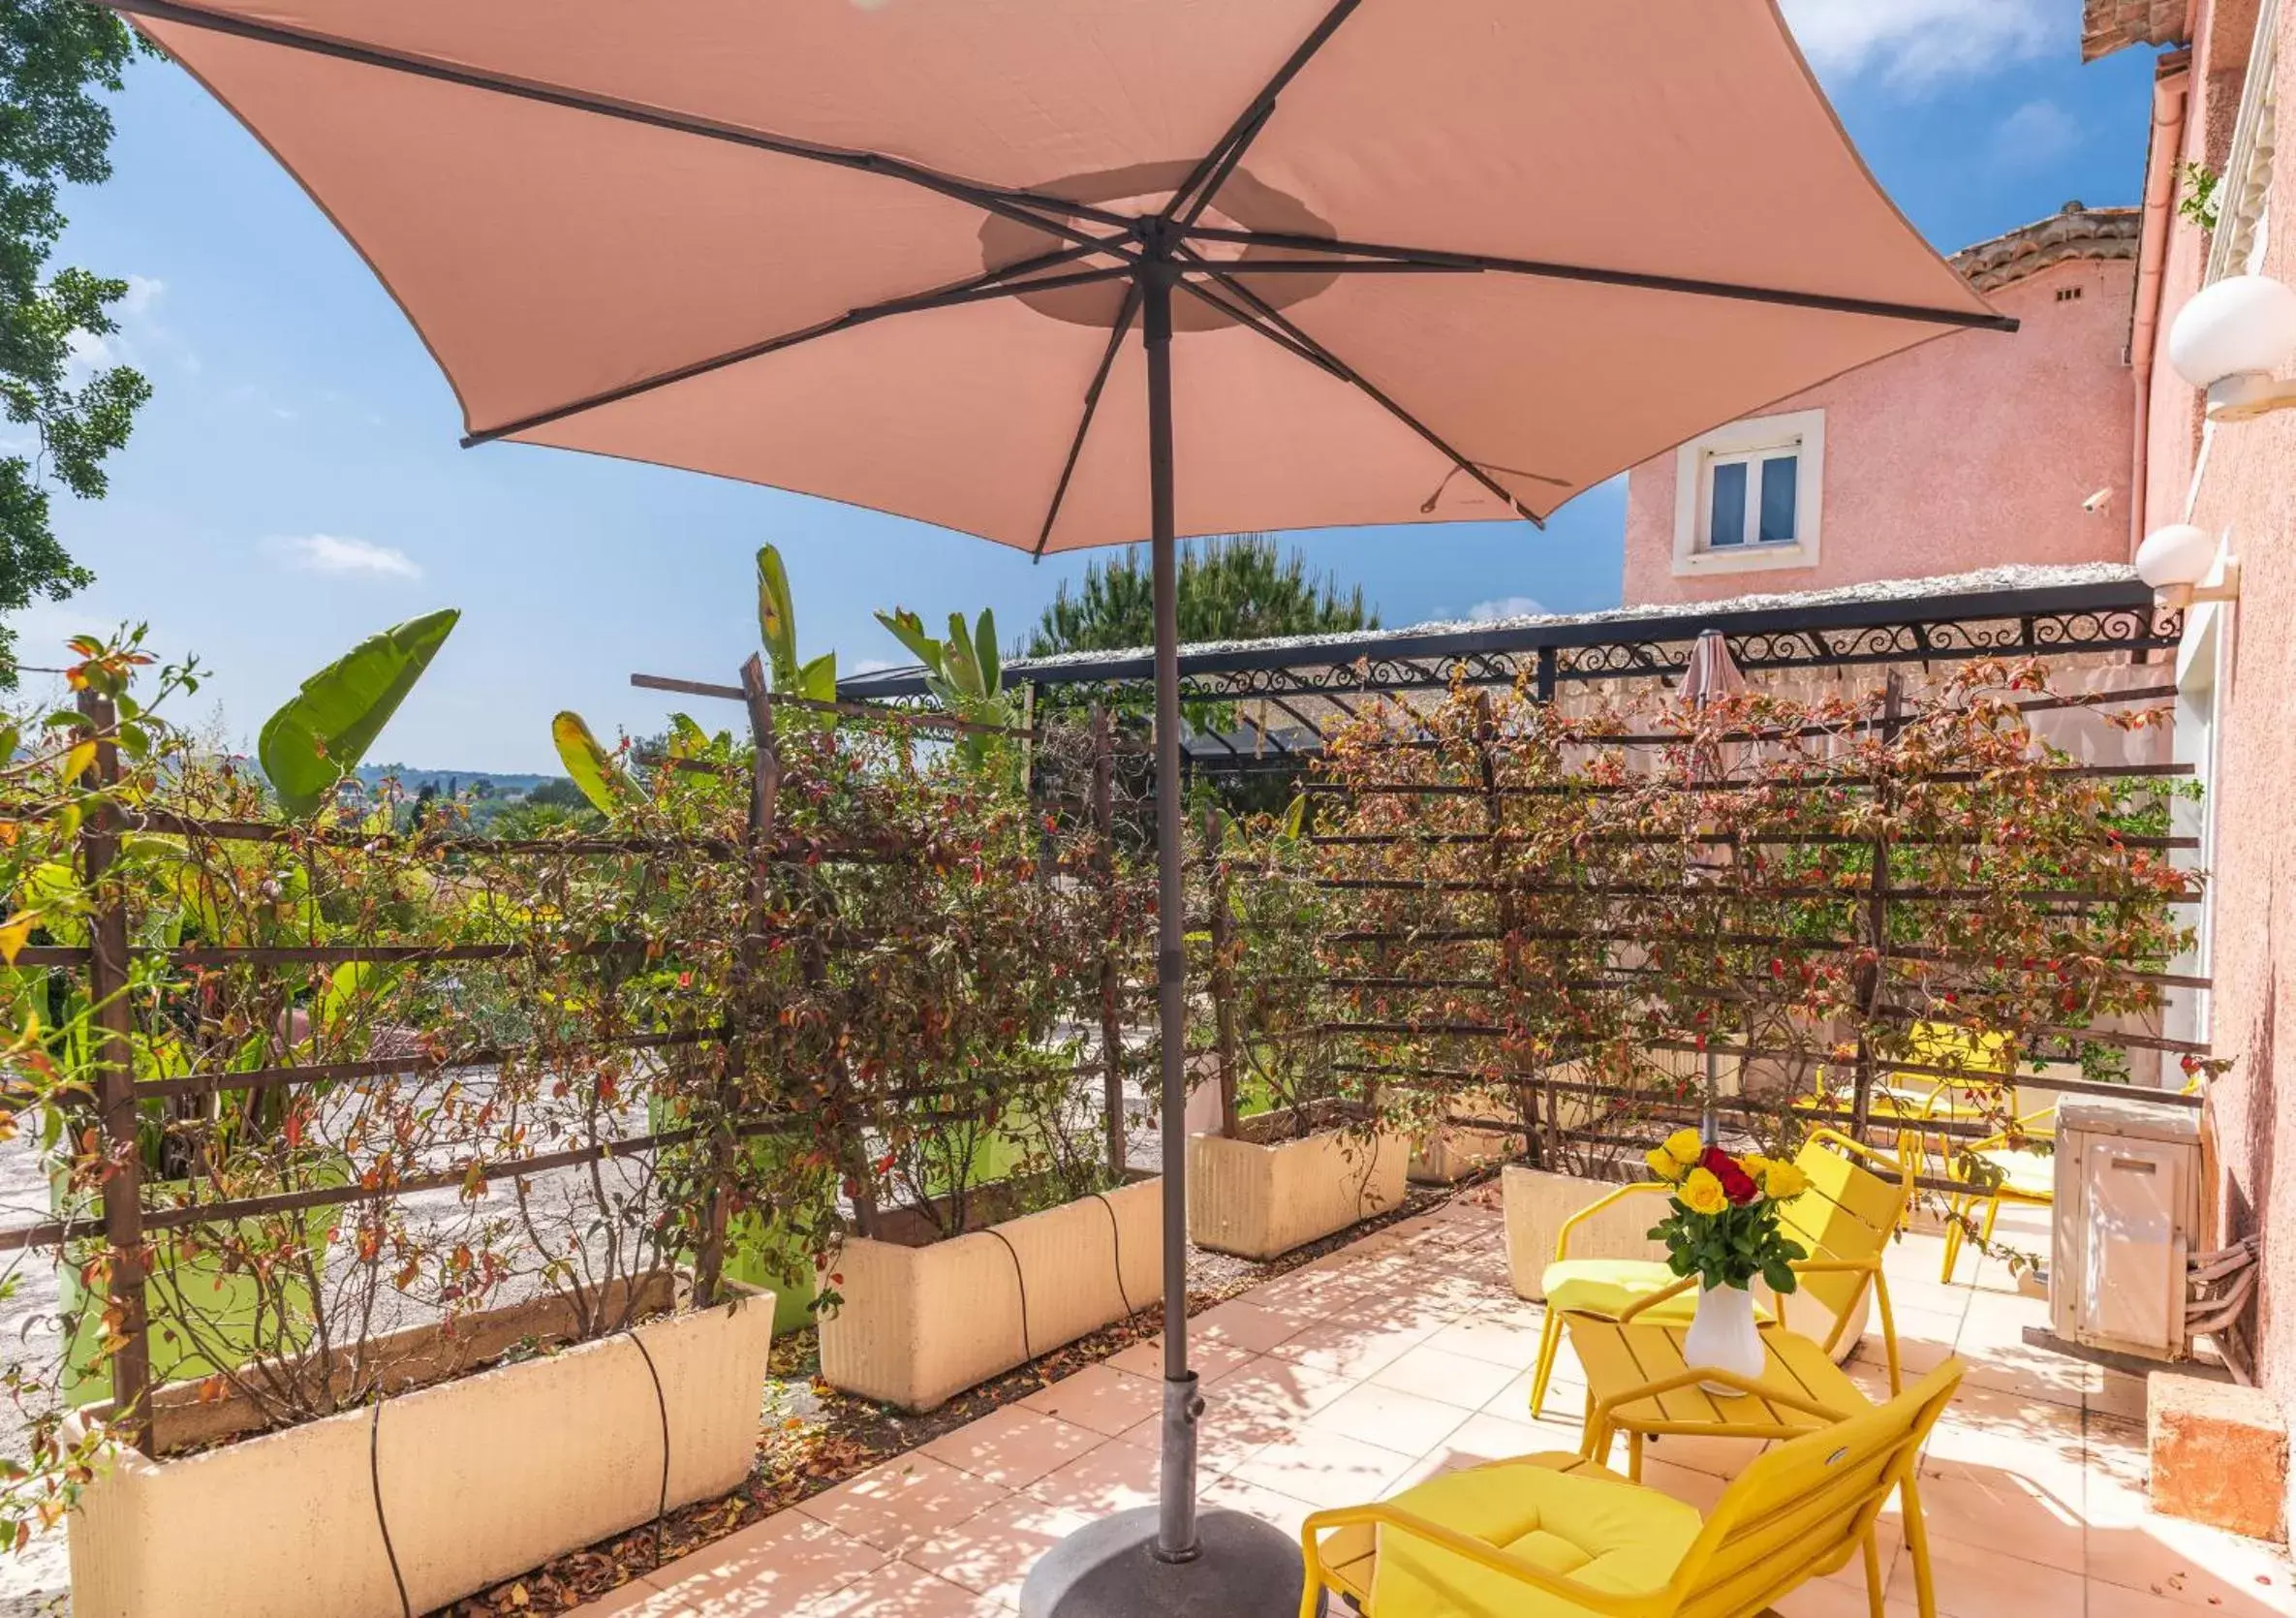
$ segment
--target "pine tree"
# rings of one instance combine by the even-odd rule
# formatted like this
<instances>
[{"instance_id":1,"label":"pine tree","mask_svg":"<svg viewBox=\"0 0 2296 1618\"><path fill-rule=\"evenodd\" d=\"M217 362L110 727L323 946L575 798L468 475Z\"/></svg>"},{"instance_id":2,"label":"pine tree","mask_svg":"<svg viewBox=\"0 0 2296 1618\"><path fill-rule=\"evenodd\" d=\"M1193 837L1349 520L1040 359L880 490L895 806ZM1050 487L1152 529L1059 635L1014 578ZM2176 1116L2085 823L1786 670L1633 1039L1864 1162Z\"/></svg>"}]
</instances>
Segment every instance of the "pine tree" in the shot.
<instances>
[{"instance_id":1,"label":"pine tree","mask_svg":"<svg viewBox=\"0 0 2296 1618\"><path fill-rule=\"evenodd\" d=\"M1285 555L1267 535L1248 534L1183 545L1178 562L1178 621L1183 643L1339 633L1380 627L1376 609L1367 607L1359 585L1343 594L1329 577L1311 576L1297 548ZM1089 567L1081 587L1072 593L1065 580L1022 648L1030 658L1073 651L1133 649L1154 643L1152 578L1146 546L1134 546Z\"/></svg>"}]
</instances>

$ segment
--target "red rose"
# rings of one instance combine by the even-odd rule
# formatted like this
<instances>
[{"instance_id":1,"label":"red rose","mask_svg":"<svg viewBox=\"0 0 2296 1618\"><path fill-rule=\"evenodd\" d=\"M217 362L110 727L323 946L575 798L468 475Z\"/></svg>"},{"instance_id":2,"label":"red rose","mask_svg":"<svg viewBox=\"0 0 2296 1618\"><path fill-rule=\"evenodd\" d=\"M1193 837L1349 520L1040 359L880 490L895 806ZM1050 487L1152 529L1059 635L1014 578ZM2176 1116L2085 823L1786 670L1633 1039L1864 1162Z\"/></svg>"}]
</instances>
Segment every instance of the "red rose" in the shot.
<instances>
[{"instance_id":1,"label":"red rose","mask_svg":"<svg viewBox=\"0 0 2296 1618\"><path fill-rule=\"evenodd\" d=\"M1759 1198L1759 1188L1735 1158L1717 1145L1708 1146L1700 1164L1714 1174L1721 1183L1726 1197L1733 1205L1744 1205Z\"/></svg>"}]
</instances>

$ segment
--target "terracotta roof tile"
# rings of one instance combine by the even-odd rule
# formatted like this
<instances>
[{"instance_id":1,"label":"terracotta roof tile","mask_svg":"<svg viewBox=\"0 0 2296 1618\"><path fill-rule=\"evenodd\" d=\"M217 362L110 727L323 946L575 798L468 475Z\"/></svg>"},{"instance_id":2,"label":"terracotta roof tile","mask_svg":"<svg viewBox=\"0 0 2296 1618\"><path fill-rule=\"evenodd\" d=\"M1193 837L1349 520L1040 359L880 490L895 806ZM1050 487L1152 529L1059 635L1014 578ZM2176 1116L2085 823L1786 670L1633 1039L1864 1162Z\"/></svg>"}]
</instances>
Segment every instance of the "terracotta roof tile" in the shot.
<instances>
[{"instance_id":1,"label":"terracotta roof tile","mask_svg":"<svg viewBox=\"0 0 2296 1618\"><path fill-rule=\"evenodd\" d=\"M1951 254L1948 262L1981 293L1996 290L2054 264L2070 260L2133 260L2138 256L2141 209L2131 206L2090 209L2075 201L2056 214Z\"/></svg>"},{"instance_id":2,"label":"terracotta roof tile","mask_svg":"<svg viewBox=\"0 0 2296 1618\"><path fill-rule=\"evenodd\" d=\"M2186 24L2188 8L2187 0L2083 0L2082 59L2089 62L2132 45L2178 45L2187 43Z\"/></svg>"}]
</instances>

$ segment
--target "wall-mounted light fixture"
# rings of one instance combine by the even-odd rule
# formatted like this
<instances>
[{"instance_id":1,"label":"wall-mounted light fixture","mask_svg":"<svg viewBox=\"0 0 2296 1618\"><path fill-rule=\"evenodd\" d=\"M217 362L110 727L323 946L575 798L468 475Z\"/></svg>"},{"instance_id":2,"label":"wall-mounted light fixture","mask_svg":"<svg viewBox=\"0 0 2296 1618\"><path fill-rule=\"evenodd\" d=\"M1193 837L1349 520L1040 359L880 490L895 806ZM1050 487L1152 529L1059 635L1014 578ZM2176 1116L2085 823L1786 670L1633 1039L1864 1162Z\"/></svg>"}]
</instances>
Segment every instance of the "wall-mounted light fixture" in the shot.
<instances>
[{"instance_id":1,"label":"wall-mounted light fixture","mask_svg":"<svg viewBox=\"0 0 2296 1618\"><path fill-rule=\"evenodd\" d=\"M2231 601L2238 597L2240 563L2216 536L2192 523L2172 523L2153 532L2138 547L2134 560L2136 571L2163 607L2180 610L2197 601Z\"/></svg>"},{"instance_id":2,"label":"wall-mounted light fixture","mask_svg":"<svg viewBox=\"0 0 2296 1618\"><path fill-rule=\"evenodd\" d=\"M2296 383L2277 381L2272 374L2296 355L2296 289L2266 275L2226 276L2203 288L2179 312L2169 333L2169 359L2178 374L2207 394L2207 418L2213 421L2244 420L2296 405Z\"/></svg>"}]
</instances>

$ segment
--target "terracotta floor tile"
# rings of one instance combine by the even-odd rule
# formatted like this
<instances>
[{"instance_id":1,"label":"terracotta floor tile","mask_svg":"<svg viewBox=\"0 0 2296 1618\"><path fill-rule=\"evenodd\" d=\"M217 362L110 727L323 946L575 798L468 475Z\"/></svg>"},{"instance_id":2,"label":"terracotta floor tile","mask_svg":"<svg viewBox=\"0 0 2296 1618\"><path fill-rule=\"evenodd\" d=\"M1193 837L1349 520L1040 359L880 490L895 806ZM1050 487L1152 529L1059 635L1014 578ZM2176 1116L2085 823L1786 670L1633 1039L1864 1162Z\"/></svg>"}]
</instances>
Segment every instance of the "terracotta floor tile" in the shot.
<instances>
[{"instance_id":1,"label":"terracotta floor tile","mask_svg":"<svg viewBox=\"0 0 2296 1618\"><path fill-rule=\"evenodd\" d=\"M1726 1479L1734 1478L1768 1446L1762 1440L1688 1434L1672 1434L1645 1440L1644 1460L1662 1460L1670 1464ZM1626 1463L1627 1448L1624 1434L1614 1439L1613 1463L1623 1469Z\"/></svg>"},{"instance_id":2,"label":"terracotta floor tile","mask_svg":"<svg viewBox=\"0 0 2296 1618\"><path fill-rule=\"evenodd\" d=\"M1020 1488L1104 1442L1104 1436L1081 1426L1016 1407L1005 1407L934 1441L921 1448L924 1454L1009 1489Z\"/></svg>"},{"instance_id":3,"label":"terracotta floor tile","mask_svg":"<svg viewBox=\"0 0 2296 1618\"><path fill-rule=\"evenodd\" d=\"M1248 1354L1262 1354L1323 1318L1321 1313L1294 1307L1289 1309L1259 1304L1248 1296L1220 1304L1190 1321L1192 1341L1225 1344Z\"/></svg>"},{"instance_id":4,"label":"terracotta floor tile","mask_svg":"<svg viewBox=\"0 0 2296 1618\"><path fill-rule=\"evenodd\" d=\"M1427 1339L1429 1333L1415 1329L1389 1330L1325 1322L1286 1341L1271 1352L1271 1355L1310 1369L1357 1380L1368 1378Z\"/></svg>"},{"instance_id":5,"label":"terracotta floor tile","mask_svg":"<svg viewBox=\"0 0 2296 1618\"><path fill-rule=\"evenodd\" d=\"M1702 1512L1711 1512L1728 1485L1726 1480L1715 1475L1673 1464L1646 1454L1641 1482L1696 1508Z\"/></svg>"},{"instance_id":6,"label":"terracotta floor tile","mask_svg":"<svg viewBox=\"0 0 2296 1618\"><path fill-rule=\"evenodd\" d=\"M2119 1585L2192 1607L2202 1607L2243 1618L2296 1613L2296 1575L2282 1550L2187 1521L2151 1513L2142 1490L2126 1487L2093 1466L2085 1505L2087 1520L2086 1570L2091 1579Z\"/></svg>"},{"instance_id":7,"label":"terracotta floor tile","mask_svg":"<svg viewBox=\"0 0 2296 1618\"><path fill-rule=\"evenodd\" d=\"M1453 1205L1208 1311L1192 1335L1209 1404L1199 1433L1203 1506L1241 1509L1292 1534L1312 1509L1374 1500L1445 1469L1527 1453L1577 1451L1584 1383L1566 1350L1543 1421L1528 1420L1528 1388L1541 1314L1507 1291L1496 1209ZM2046 1314L1996 1261L1965 1262L1959 1287L1937 1285L1938 1238L1914 1236L1887 1257L1912 1375L1957 1345L1970 1373L1925 1451L1923 1485L1943 1618L2173 1618L2200 1607L2228 1618L2296 1618L2289 1564L2275 1549L2150 1513L2144 1497L2145 1448L2133 1387L2022 1343L2022 1325ZM610 1618L1009 1618L1025 1574L1045 1549L1087 1522L1155 1498L1161 1350L1150 1342L1063 1381L583 1609ZM1645 1480L1707 1510L1753 1446L1678 1434L1645 1449ZM1777 1618L1866 1618L1862 1565L1857 1560L1777 1602ZM1890 1618L1913 1618L1912 1584L1894 1503L1880 1524ZM1878 1339L1869 1336L1848 1370L1870 1396L1884 1396Z\"/></svg>"},{"instance_id":8,"label":"terracotta floor tile","mask_svg":"<svg viewBox=\"0 0 2296 1618\"><path fill-rule=\"evenodd\" d=\"M1485 1461L1550 1453L1578 1453L1582 1437L1576 1427L1551 1422L1533 1423L1480 1412L1467 1418L1427 1453L1442 1458L1447 1466L1470 1465Z\"/></svg>"},{"instance_id":9,"label":"terracotta floor tile","mask_svg":"<svg viewBox=\"0 0 2296 1618\"><path fill-rule=\"evenodd\" d=\"M1007 1488L916 1451L881 1465L798 1505L797 1510L895 1556L1007 1497Z\"/></svg>"},{"instance_id":10,"label":"terracotta floor tile","mask_svg":"<svg viewBox=\"0 0 2296 1618\"><path fill-rule=\"evenodd\" d=\"M888 1553L841 1533L799 1511L785 1511L700 1549L651 1575L675 1605L639 1607L650 1618L658 1614L692 1614L698 1618L780 1618L803 1602L832 1594L888 1562Z\"/></svg>"},{"instance_id":11,"label":"terracotta floor tile","mask_svg":"<svg viewBox=\"0 0 2296 1618\"><path fill-rule=\"evenodd\" d=\"M1384 1447L1420 1455L1435 1447L1474 1414L1465 1409L1368 1382L1350 1390L1308 1417L1307 1426L1351 1437Z\"/></svg>"},{"instance_id":12,"label":"terracotta floor tile","mask_svg":"<svg viewBox=\"0 0 2296 1618\"><path fill-rule=\"evenodd\" d=\"M1945 1540L2008 1554L2078 1574L2084 1571L2085 1538L2080 1497L2053 1491L2048 1483L1995 1468L1931 1460L1924 1462L1918 1483L1924 1518L1933 1541ZM2079 1488L2078 1472L2069 1475L2073 1491Z\"/></svg>"},{"instance_id":13,"label":"terracotta floor tile","mask_svg":"<svg viewBox=\"0 0 2296 1618\"><path fill-rule=\"evenodd\" d=\"M1138 1446L1115 1444L1101 1447L1029 1485L1026 1492L1054 1506L1081 1509L1099 1516L1157 1502L1161 1459L1157 1449ZM1204 1475L1206 1458L1198 1447L1199 1480Z\"/></svg>"},{"instance_id":14,"label":"terracotta floor tile","mask_svg":"<svg viewBox=\"0 0 2296 1618\"><path fill-rule=\"evenodd\" d=\"M1323 1509L1375 1500L1419 1457L1376 1446L1338 1433L1304 1428L1259 1450L1234 1472L1235 1478Z\"/></svg>"},{"instance_id":15,"label":"terracotta floor tile","mask_svg":"<svg viewBox=\"0 0 2296 1618\"><path fill-rule=\"evenodd\" d=\"M1813 1580L1774 1602L1769 1612L1777 1618L1871 1618L1861 1573L1855 1586L1831 1578ZM1917 1608L1909 1593L1903 1601L1887 1600L1884 1609L1885 1618L1917 1618Z\"/></svg>"},{"instance_id":16,"label":"terracotta floor tile","mask_svg":"<svg viewBox=\"0 0 2296 1618\"><path fill-rule=\"evenodd\" d=\"M1466 1318L1437 1332L1429 1342L1436 1348L1521 1370L1535 1365L1542 1320L1536 1305L1520 1304L1514 1312Z\"/></svg>"},{"instance_id":17,"label":"terracotta floor tile","mask_svg":"<svg viewBox=\"0 0 2296 1618\"><path fill-rule=\"evenodd\" d=\"M1375 1385L1470 1409L1482 1409L1521 1379L1524 1385L1520 1397L1527 1411L1528 1374L1516 1372L1511 1366L1427 1344L1414 1348L1371 1377Z\"/></svg>"},{"instance_id":18,"label":"terracotta floor tile","mask_svg":"<svg viewBox=\"0 0 2296 1618\"><path fill-rule=\"evenodd\" d=\"M793 1608L789 1618L1007 1618L1012 1609L1006 1603L976 1594L909 1564L895 1562L827 1597Z\"/></svg>"},{"instance_id":19,"label":"terracotta floor tile","mask_svg":"<svg viewBox=\"0 0 2296 1618\"><path fill-rule=\"evenodd\" d=\"M1231 1344L1201 1341L1192 1333L1189 1340L1189 1362L1197 1374L1200 1385L1207 1386L1251 1364L1257 1356ZM1136 1343L1102 1361L1102 1365L1161 1384L1164 1373L1162 1335L1158 1335Z\"/></svg>"},{"instance_id":20,"label":"terracotta floor tile","mask_svg":"<svg viewBox=\"0 0 2296 1618\"><path fill-rule=\"evenodd\" d=\"M1021 1584L1039 1557L1064 1538L1097 1519L1092 1511L1053 1505L1023 1493L992 1507L906 1555L906 1562L979 1595L1009 1604L1016 1603Z\"/></svg>"},{"instance_id":21,"label":"terracotta floor tile","mask_svg":"<svg viewBox=\"0 0 2296 1618\"><path fill-rule=\"evenodd\" d=\"M1110 1437L1162 1411L1163 1384L1102 1363L1088 1366L1020 1401L1021 1407L1076 1424Z\"/></svg>"},{"instance_id":22,"label":"terracotta floor tile","mask_svg":"<svg viewBox=\"0 0 2296 1618\"><path fill-rule=\"evenodd\" d=\"M580 1618L681 1618L692 1609L688 1604L645 1579L636 1579L577 1608Z\"/></svg>"},{"instance_id":23,"label":"terracotta floor tile","mask_svg":"<svg viewBox=\"0 0 2296 1618\"><path fill-rule=\"evenodd\" d=\"M1933 1536L1930 1548L1939 1618L2085 1618L2083 1579L2043 1564ZM1887 1590L1888 1599L1911 1603L1916 1599L1911 1556L1899 1557Z\"/></svg>"},{"instance_id":24,"label":"terracotta floor tile","mask_svg":"<svg viewBox=\"0 0 2296 1618\"><path fill-rule=\"evenodd\" d=\"M1359 1380L1272 1354L1205 1391L1208 1416L1222 1411L1243 1411L1303 1419L1358 1385Z\"/></svg>"}]
</instances>

